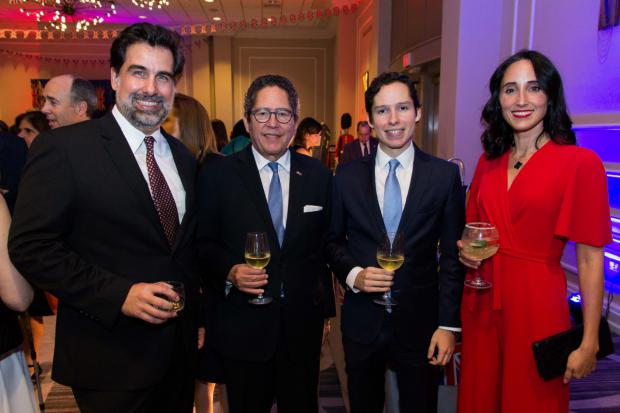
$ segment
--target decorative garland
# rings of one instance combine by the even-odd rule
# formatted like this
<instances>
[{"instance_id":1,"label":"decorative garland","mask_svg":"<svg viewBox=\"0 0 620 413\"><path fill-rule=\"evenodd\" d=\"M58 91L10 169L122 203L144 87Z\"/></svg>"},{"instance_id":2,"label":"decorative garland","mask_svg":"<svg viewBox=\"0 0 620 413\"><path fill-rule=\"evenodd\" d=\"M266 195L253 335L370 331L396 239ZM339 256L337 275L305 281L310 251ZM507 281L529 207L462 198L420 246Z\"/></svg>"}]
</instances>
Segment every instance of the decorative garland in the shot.
<instances>
[{"instance_id":1,"label":"decorative garland","mask_svg":"<svg viewBox=\"0 0 620 413\"><path fill-rule=\"evenodd\" d=\"M267 18L226 22L176 26L169 27L184 36L195 35L208 35L219 32L235 32L240 30L261 29L283 26L289 26L316 19L321 20L328 18L355 13L358 8L358 3L354 2L349 5L339 6L324 9L311 10L304 13L277 16ZM78 32L66 32L31 29L0 29L0 39L17 40L109 40L117 37L120 30L90 30ZM17 55L28 56L25 54L15 53Z\"/></svg>"}]
</instances>

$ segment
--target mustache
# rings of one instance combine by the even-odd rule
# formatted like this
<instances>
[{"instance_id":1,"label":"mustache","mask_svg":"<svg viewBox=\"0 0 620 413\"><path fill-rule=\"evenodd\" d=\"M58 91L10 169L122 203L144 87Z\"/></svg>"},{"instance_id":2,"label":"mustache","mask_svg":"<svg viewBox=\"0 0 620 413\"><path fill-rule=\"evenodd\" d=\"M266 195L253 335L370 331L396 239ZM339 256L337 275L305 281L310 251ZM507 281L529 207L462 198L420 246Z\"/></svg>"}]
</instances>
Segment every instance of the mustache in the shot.
<instances>
[{"instance_id":1,"label":"mustache","mask_svg":"<svg viewBox=\"0 0 620 413\"><path fill-rule=\"evenodd\" d=\"M164 101L163 97L156 94L154 95L148 95L140 93L132 93L131 96L132 101L140 100L149 102L162 103Z\"/></svg>"}]
</instances>

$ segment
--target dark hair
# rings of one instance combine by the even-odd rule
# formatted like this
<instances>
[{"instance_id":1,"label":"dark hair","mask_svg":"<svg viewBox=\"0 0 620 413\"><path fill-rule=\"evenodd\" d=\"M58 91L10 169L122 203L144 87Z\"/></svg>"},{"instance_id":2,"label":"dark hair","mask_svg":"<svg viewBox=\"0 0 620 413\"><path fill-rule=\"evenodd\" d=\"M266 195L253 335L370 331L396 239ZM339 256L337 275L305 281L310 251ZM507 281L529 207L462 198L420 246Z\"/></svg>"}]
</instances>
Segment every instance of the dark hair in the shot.
<instances>
[{"instance_id":1,"label":"dark hair","mask_svg":"<svg viewBox=\"0 0 620 413\"><path fill-rule=\"evenodd\" d=\"M0 120L0 132L5 133L7 133L9 130L9 128L5 121Z\"/></svg>"},{"instance_id":2,"label":"dark hair","mask_svg":"<svg viewBox=\"0 0 620 413\"><path fill-rule=\"evenodd\" d=\"M230 134L230 138L231 140L236 137L239 136L244 136L249 138L249 134L245 127L245 125L242 119L240 119L240 120L236 122Z\"/></svg>"},{"instance_id":3,"label":"dark hair","mask_svg":"<svg viewBox=\"0 0 620 413\"><path fill-rule=\"evenodd\" d=\"M212 119L211 123L215 136L218 150L221 150L228 142L228 136L226 128L224 122L218 119Z\"/></svg>"},{"instance_id":4,"label":"dark hair","mask_svg":"<svg viewBox=\"0 0 620 413\"><path fill-rule=\"evenodd\" d=\"M21 121L25 115L25 113L21 113L15 117L14 124L9 127L9 132L14 135L18 135L20 131L19 125Z\"/></svg>"},{"instance_id":5,"label":"dark hair","mask_svg":"<svg viewBox=\"0 0 620 413\"><path fill-rule=\"evenodd\" d=\"M347 129L351 127L352 123L352 118L350 114L348 113L343 113L340 120L341 129Z\"/></svg>"},{"instance_id":6,"label":"dark hair","mask_svg":"<svg viewBox=\"0 0 620 413\"><path fill-rule=\"evenodd\" d=\"M120 72L121 68L125 61L126 53L129 46L138 43L147 43L153 47L160 47L167 48L172 53L173 59L173 75L176 81L183 70L185 59L182 51L181 38L179 34L162 26L145 23L137 23L125 28L113 42L110 53L110 64L117 74Z\"/></svg>"},{"instance_id":7,"label":"dark hair","mask_svg":"<svg viewBox=\"0 0 620 413\"><path fill-rule=\"evenodd\" d=\"M249 122L250 120L251 112L254 106L258 92L266 87L273 86L279 87L287 93L289 102L293 116L293 121L296 122L298 118L299 105L297 92L289 79L280 75L264 75L255 79L247 90L244 101L244 115Z\"/></svg>"},{"instance_id":8,"label":"dark hair","mask_svg":"<svg viewBox=\"0 0 620 413\"><path fill-rule=\"evenodd\" d=\"M572 145L576 144L576 137L571 128L572 122L567 112L567 108L564 96L562 81L559 72L550 60L542 54L536 51L524 49L513 55L500 64L491 77L489 84L491 95L483 109L481 117L481 121L486 128L481 137L482 144L488 159L497 158L512 146L514 142L513 130L503 117L500 102L500 96L503 78L509 66L521 60L527 60L531 62L539 85L546 95L548 100L547 107L547 112L543 120L543 129L555 143L560 144Z\"/></svg>"},{"instance_id":9,"label":"dark hair","mask_svg":"<svg viewBox=\"0 0 620 413\"><path fill-rule=\"evenodd\" d=\"M98 104L98 99L95 87L90 81L80 78L74 77L72 83L70 94L71 103L75 105L83 101L86 102L87 108L86 113L89 118L92 118L93 114L97 108Z\"/></svg>"},{"instance_id":10,"label":"dark hair","mask_svg":"<svg viewBox=\"0 0 620 413\"><path fill-rule=\"evenodd\" d=\"M293 142L293 146L300 146L306 148L306 136L316 134L321 132L322 128L321 124L315 119L310 117L305 117L307 118L302 119L297 127L296 133Z\"/></svg>"},{"instance_id":11,"label":"dark hair","mask_svg":"<svg viewBox=\"0 0 620 413\"><path fill-rule=\"evenodd\" d=\"M46 116L43 112L39 111L31 111L29 112L25 112L20 119L20 123L25 120L29 122L38 133L41 133L50 130L49 123ZM19 122L18 125L19 128Z\"/></svg>"},{"instance_id":12,"label":"dark hair","mask_svg":"<svg viewBox=\"0 0 620 413\"><path fill-rule=\"evenodd\" d=\"M358 121L357 125L356 126L356 132L358 132L360 127L362 126L366 126L370 128L370 126L367 121L363 120L365 121Z\"/></svg>"},{"instance_id":13,"label":"dark hair","mask_svg":"<svg viewBox=\"0 0 620 413\"><path fill-rule=\"evenodd\" d=\"M406 75L395 72L383 72L375 78L373 80L365 93L365 108L368 114L369 119L372 121L372 109L374 98L383 86L398 82L405 84L409 90L409 94L413 102L416 111L421 107L415 86L413 80Z\"/></svg>"},{"instance_id":14,"label":"dark hair","mask_svg":"<svg viewBox=\"0 0 620 413\"><path fill-rule=\"evenodd\" d=\"M207 154L217 152L216 140L207 111L202 104L192 97L178 93L175 96L173 106L174 114L178 120L179 126L179 138L196 158L201 163Z\"/></svg>"}]
</instances>

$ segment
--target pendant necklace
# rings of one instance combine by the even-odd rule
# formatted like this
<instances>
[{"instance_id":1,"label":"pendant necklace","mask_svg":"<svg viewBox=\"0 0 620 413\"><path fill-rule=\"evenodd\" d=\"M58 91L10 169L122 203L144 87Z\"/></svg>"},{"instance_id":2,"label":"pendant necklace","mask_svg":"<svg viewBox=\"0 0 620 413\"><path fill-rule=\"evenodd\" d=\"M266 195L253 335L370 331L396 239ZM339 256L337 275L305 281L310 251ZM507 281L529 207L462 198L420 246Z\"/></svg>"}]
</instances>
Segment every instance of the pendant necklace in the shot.
<instances>
[{"instance_id":1,"label":"pendant necklace","mask_svg":"<svg viewBox=\"0 0 620 413\"><path fill-rule=\"evenodd\" d=\"M519 170L524 164L521 160L517 160L513 165L513 168L517 170ZM545 133L544 129L537 137L535 140L535 142ZM536 147L536 150L532 153L535 153L538 149L538 147Z\"/></svg>"}]
</instances>

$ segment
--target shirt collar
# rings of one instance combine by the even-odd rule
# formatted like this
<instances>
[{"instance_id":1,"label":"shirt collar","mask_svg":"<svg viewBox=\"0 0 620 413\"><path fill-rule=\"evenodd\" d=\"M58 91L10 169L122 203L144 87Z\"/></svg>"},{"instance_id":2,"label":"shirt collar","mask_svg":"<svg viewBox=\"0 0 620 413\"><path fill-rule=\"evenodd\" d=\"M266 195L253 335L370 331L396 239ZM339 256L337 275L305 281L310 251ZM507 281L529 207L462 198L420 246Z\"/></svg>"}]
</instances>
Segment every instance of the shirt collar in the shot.
<instances>
[{"instance_id":1,"label":"shirt collar","mask_svg":"<svg viewBox=\"0 0 620 413\"><path fill-rule=\"evenodd\" d=\"M404 151L396 158L404 169L408 169L412 166L415 154L414 146L412 142L409 142L409 147ZM387 155L382 149L381 145L378 145L376 155L376 159L375 164L382 168L386 168L387 165L392 158Z\"/></svg>"},{"instance_id":2,"label":"shirt collar","mask_svg":"<svg viewBox=\"0 0 620 413\"><path fill-rule=\"evenodd\" d=\"M155 140L156 144L158 144L165 139L160 128L150 135L146 135L141 131L131 124L119 110L116 104L111 111L128 143L133 153L137 152L139 148L144 142L145 136L152 136Z\"/></svg>"},{"instance_id":3,"label":"shirt collar","mask_svg":"<svg viewBox=\"0 0 620 413\"><path fill-rule=\"evenodd\" d=\"M268 165L271 161L262 156L255 148L253 145L251 148L257 167L260 172L266 165ZM290 171L290 166L291 160L290 151L286 149L286 152L276 161L280 167L285 169L286 171Z\"/></svg>"}]
</instances>

